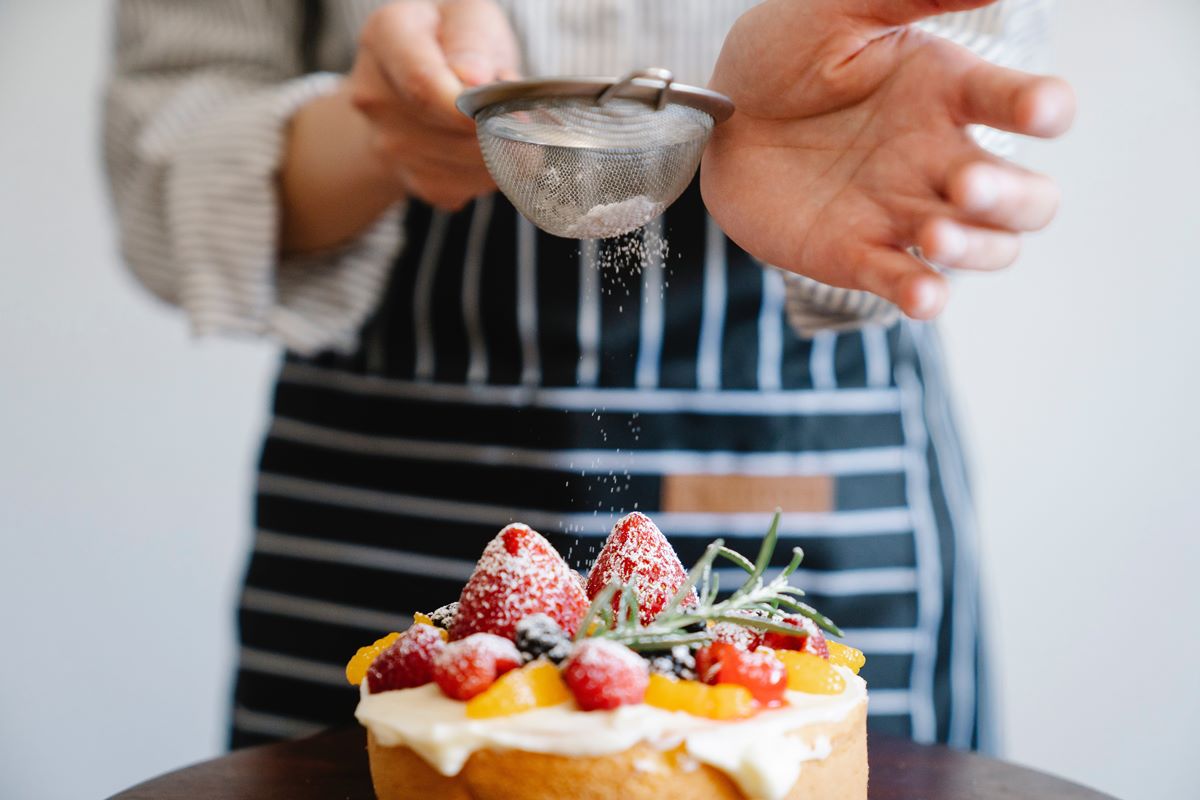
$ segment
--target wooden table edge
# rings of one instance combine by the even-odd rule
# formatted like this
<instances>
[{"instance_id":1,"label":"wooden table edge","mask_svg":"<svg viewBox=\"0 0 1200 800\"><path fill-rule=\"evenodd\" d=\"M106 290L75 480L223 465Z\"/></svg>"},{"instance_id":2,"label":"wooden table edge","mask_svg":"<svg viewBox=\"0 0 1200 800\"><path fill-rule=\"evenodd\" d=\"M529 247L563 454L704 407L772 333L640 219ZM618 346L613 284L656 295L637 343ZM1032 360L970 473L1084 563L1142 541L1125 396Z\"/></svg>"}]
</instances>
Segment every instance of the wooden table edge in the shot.
<instances>
[{"instance_id":1,"label":"wooden table edge","mask_svg":"<svg viewBox=\"0 0 1200 800\"><path fill-rule=\"evenodd\" d=\"M340 800L373 800L363 731L356 725L327 730L307 738L249 748L195 763L155 777L114 795L108 800L178 800L213 797L229 800L303 800L336 797ZM1111 796L1034 769L939 745L920 745L904 739L874 734L869 737L870 800L999 800L1019 797L1025 800L1116 800Z\"/></svg>"}]
</instances>

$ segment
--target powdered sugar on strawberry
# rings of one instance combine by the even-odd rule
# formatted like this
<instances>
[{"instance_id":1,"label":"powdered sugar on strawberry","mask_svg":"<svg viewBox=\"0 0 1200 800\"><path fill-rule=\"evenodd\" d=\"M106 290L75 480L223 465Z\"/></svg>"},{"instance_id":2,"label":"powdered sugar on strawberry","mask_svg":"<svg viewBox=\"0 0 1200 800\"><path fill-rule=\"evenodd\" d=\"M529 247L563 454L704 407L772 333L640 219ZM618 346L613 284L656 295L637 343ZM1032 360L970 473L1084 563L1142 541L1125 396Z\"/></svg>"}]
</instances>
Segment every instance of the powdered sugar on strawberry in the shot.
<instances>
[{"instance_id":1,"label":"powdered sugar on strawberry","mask_svg":"<svg viewBox=\"0 0 1200 800\"><path fill-rule=\"evenodd\" d=\"M732 644L746 651L754 651L763 641L763 634L759 631L745 626L730 622L720 622L710 627L709 633L714 641Z\"/></svg>"},{"instance_id":2,"label":"powdered sugar on strawberry","mask_svg":"<svg viewBox=\"0 0 1200 800\"><path fill-rule=\"evenodd\" d=\"M767 633L763 643L767 646L777 650L794 650L807 652L827 660L829 659L829 651L826 638L816 624L810 619L797 616L783 618L782 623L794 626L797 630L795 634L786 634L774 632Z\"/></svg>"},{"instance_id":3,"label":"powdered sugar on strawberry","mask_svg":"<svg viewBox=\"0 0 1200 800\"><path fill-rule=\"evenodd\" d=\"M374 693L420 686L432 681L433 662L446 647L437 628L422 624L415 624L396 641L382 652L370 665L366 675L369 692Z\"/></svg>"},{"instance_id":4,"label":"powdered sugar on strawberry","mask_svg":"<svg viewBox=\"0 0 1200 800\"><path fill-rule=\"evenodd\" d=\"M564 665L563 678L571 690L580 708L585 711L617 708L623 705L640 703L644 698L649 679L648 663L625 645L603 639L587 639L576 647L572 655Z\"/></svg>"},{"instance_id":5,"label":"powdered sugar on strawberry","mask_svg":"<svg viewBox=\"0 0 1200 800\"><path fill-rule=\"evenodd\" d=\"M633 512L619 520L614 526L588 576L587 595L592 599L613 581L624 585L636 582L641 624L648 624L659 614L686 580L687 573L673 548L652 520L644 514ZM694 589L684 601L685 606L699 604ZM614 610L619 606L620 599L619 593L614 599Z\"/></svg>"},{"instance_id":6,"label":"powdered sugar on strawberry","mask_svg":"<svg viewBox=\"0 0 1200 800\"><path fill-rule=\"evenodd\" d=\"M589 604L578 577L546 539L526 525L515 523L504 528L486 547L461 595L451 634L452 641L480 631L514 639L516 624L527 616L539 613L549 615L570 637L575 634Z\"/></svg>"},{"instance_id":7,"label":"powdered sugar on strawberry","mask_svg":"<svg viewBox=\"0 0 1200 800\"><path fill-rule=\"evenodd\" d=\"M485 690L501 675L521 665L521 656L512 642L500 636L488 633L477 633L446 645L433 661L432 678L447 696L460 700L468 700Z\"/></svg>"}]
</instances>

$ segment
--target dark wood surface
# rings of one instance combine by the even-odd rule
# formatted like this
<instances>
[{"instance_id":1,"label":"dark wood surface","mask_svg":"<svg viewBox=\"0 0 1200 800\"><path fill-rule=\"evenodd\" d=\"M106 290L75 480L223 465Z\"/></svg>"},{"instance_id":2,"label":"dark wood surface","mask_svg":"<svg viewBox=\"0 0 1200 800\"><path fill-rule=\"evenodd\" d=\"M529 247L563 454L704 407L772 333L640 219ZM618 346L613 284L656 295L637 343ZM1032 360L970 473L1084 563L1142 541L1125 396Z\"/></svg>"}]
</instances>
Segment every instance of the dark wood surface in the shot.
<instances>
[{"instance_id":1,"label":"dark wood surface","mask_svg":"<svg viewBox=\"0 0 1200 800\"><path fill-rule=\"evenodd\" d=\"M303 740L247 749L155 778L114 796L113 800L196 800L203 797L235 800L373 800L362 729L353 727L334 730ZM1034 771L999 761L942 747L920 746L906 741L876 736L870 739L870 800L1113 800L1110 796Z\"/></svg>"}]
</instances>

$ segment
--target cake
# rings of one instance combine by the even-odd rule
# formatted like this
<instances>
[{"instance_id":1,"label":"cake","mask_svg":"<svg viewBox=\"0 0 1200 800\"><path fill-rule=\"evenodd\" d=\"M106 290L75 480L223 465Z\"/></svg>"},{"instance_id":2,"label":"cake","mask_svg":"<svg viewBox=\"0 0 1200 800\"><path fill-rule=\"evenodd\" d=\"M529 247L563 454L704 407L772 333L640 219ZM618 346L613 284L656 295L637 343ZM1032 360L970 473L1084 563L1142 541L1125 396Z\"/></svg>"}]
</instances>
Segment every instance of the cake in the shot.
<instances>
[{"instance_id":1,"label":"cake","mask_svg":"<svg viewBox=\"0 0 1200 800\"><path fill-rule=\"evenodd\" d=\"M525 525L508 525L489 543L457 602L414 618L413 626L360 649L347 666L347 678L361 690L355 718L366 728L371 773L378 800L434 798L441 800L660 800L865 800L867 794L866 685L858 672L865 660L861 652L825 636L841 634L832 622L798 599L803 593L788 582L803 555L797 550L788 568L768 579L765 574L775 546L778 515L753 562L714 541L690 572L649 517L634 512L618 521L585 580L565 563L547 540ZM720 558L746 571L745 583L720 600L713 564Z\"/></svg>"}]
</instances>

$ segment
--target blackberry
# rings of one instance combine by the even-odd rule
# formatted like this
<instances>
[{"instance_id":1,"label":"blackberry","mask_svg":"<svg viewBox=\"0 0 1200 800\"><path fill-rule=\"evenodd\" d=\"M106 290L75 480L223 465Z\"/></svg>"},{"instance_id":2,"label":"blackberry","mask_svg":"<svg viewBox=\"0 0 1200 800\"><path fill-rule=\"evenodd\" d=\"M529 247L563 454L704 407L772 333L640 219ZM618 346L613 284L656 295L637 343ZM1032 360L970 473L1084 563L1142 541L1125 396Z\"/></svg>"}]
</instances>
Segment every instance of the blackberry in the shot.
<instances>
[{"instance_id":1,"label":"blackberry","mask_svg":"<svg viewBox=\"0 0 1200 800\"><path fill-rule=\"evenodd\" d=\"M452 627L458 608L458 602L453 602L437 609L428 615L434 626L448 631Z\"/></svg>"},{"instance_id":2,"label":"blackberry","mask_svg":"<svg viewBox=\"0 0 1200 800\"><path fill-rule=\"evenodd\" d=\"M544 657L556 664L563 662L571 655L572 642L558 624L548 615L539 613L528 616L517 623L515 631L515 643L525 663Z\"/></svg>"},{"instance_id":3,"label":"blackberry","mask_svg":"<svg viewBox=\"0 0 1200 800\"><path fill-rule=\"evenodd\" d=\"M697 680L696 665L694 654L691 649L685 645L679 645L670 649L670 651L647 654L651 672L666 675L670 675L687 680Z\"/></svg>"}]
</instances>

